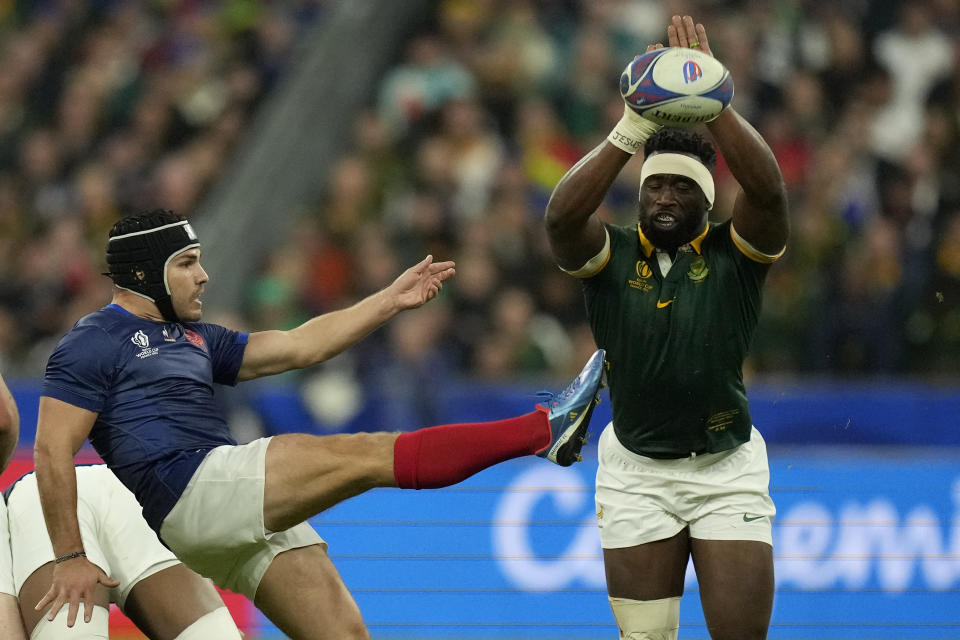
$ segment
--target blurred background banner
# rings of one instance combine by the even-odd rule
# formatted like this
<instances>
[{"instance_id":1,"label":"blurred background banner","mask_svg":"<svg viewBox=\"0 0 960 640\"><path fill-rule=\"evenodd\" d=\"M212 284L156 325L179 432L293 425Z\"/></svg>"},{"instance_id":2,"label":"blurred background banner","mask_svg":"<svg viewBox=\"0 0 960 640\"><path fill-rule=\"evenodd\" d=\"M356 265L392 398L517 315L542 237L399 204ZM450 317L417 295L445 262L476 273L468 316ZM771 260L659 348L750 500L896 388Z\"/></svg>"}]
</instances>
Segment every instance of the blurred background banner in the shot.
<instances>
[{"instance_id":1,"label":"blurred background banner","mask_svg":"<svg viewBox=\"0 0 960 640\"><path fill-rule=\"evenodd\" d=\"M103 254L107 230L123 213L163 206L189 216L200 236L211 281L204 297L206 320L249 331L290 327L376 291L426 254L457 261L457 276L434 303L397 318L349 352L316 368L217 391L238 441L292 431L402 430L436 423L490 419L530 409L534 390L562 385L594 351L578 283L555 268L541 223L549 194L564 172L605 137L623 111L616 82L627 60L664 37L671 14L690 14L707 26L711 48L737 83L733 106L758 128L777 156L788 188L792 234L786 255L770 269L760 323L744 371L755 423L770 444L778 582L771 638L960 638L957 458L960 452L960 4L953 0L666 0L310 0L0 1L0 369L18 398L22 416L21 451L2 483L29 469L39 382L52 347L78 318L110 301ZM613 637L593 523L591 488L595 451L587 448L585 465L562 471L531 461L511 463L444 492L377 492L340 506L316 521L378 637ZM635 221L640 164L629 163L598 213L609 222ZM712 221L727 219L738 187L721 161ZM693 582L682 610L683 637L705 637ZM240 598L230 608L255 637L280 637ZM610 415L605 398L593 431ZM117 616L116 633L136 634Z\"/></svg>"}]
</instances>

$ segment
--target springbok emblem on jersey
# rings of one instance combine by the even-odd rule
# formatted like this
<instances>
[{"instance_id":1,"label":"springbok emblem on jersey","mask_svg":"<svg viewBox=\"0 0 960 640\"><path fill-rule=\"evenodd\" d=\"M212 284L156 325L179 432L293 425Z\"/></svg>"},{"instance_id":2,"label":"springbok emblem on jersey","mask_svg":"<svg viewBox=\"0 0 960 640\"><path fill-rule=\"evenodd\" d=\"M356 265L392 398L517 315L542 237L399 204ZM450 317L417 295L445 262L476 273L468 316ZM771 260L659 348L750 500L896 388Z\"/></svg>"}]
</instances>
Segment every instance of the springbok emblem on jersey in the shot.
<instances>
[{"instance_id":1,"label":"springbok emblem on jersey","mask_svg":"<svg viewBox=\"0 0 960 640\"><path fill-rule=\"evenodd\" d=\"M709 268L706 265L705 261L702 256L699 256L691 262L687 275L689 279L695 282L699 282L706 278L709 272Z\"/></svg>"}]
</instances>

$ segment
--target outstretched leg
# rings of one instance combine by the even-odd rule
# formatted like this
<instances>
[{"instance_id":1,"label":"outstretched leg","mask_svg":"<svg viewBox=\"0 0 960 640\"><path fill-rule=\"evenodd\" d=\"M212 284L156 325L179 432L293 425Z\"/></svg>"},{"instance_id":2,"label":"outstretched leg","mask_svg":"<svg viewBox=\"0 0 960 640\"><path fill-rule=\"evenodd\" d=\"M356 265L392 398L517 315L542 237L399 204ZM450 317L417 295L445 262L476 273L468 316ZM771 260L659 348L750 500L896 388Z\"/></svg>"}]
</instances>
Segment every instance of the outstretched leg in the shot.
<instances>
[{"instance_id":1,"label":"outstretched leg","mask_svg":"<svg viewBox=\"0 0 960 640\"><path fill-rule=\"evenodd\" d=\"M264 502L264 525L271 530L281 530L302 522L342 501L376 487L435 488L452 485L494 464L524 455L531 455L544 448L550 441L549 423L544 412L536 411L524 416L496 422L437 426L403 434L367 433L314 436L302 434L285 434L271 439L266 455Z\"/></svg>"},{"instance_id":2,"label":"outstretched leg","mask_svg":"<svg viewBox=\"0 0 960 640\"><path fill-rule=\"evenodd\" d=\"M598 349L571 385L530 413L505 420L437 426L402 434L367 433L320 436L289 434L272 438L265 454L264 525L268 530L279 531L300 523L342 501L375 487L438 488L455 484L490 466L520 456L537 454L565 467L578 459L585 432L603 384L604 351Z\"/></svg>"},{"instance_id":3,"label":"outstretched leg","mask_svg":"<svg viewBox=\"0 0 960 640\"><path fill-rule=\"evenodd\" d=\"M538 454L564 466L577 459L589 419L603 382L603 351L599 350L571 385L529 414L498 421L437 426L403 434L371 433L325 436L294 434L273 437L266 448L263 471L263 526L270 531L286 530L342 501L375 487L436 488L454 484L494 464L524 455ZM274 557L256 587L255 603L279 628L296 640L350 639L365 640L369 637L357 606L321 544L289 548Z\"/></svg>"}]
</instances>

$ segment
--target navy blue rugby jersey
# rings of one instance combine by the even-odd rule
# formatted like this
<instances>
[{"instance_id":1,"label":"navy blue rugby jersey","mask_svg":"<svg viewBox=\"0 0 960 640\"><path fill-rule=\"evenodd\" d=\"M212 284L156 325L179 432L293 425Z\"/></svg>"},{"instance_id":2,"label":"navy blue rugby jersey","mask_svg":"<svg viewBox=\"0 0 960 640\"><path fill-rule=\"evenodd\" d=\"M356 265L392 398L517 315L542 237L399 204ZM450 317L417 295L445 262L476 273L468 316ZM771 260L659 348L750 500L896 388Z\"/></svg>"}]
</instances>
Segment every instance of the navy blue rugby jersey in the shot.
<instances>
[{"instance_id":1,"label":"navy blue rugby jersey","mask_svg":"<svg viewBox=\"0 0 960 640\"><path fill-rule=\"evenodd\" d=\"M158 533L163 520L173 507L207 452L220 445L237 444L214 399L213 383L235 385L249 335L207 323L177 323L153 321L132 314L121 307L112 304L82 318L59 342L48 362L41 394L99 414L88 439L116 476L135 494L151 527Z\"/></svg>"}]
</instances>

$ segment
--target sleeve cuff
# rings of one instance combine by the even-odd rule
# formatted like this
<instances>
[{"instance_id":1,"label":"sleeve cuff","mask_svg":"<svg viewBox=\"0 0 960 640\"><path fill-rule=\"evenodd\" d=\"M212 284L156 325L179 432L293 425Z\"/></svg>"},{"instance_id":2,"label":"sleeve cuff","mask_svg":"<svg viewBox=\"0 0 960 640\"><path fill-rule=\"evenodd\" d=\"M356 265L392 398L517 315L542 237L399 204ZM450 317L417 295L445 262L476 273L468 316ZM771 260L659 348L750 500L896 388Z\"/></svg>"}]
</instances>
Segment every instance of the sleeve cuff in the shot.
<instances>
[{"instance_id":1,"label":"sleeve cuff","mask_svg":"<svg viewBox=\"0 0 960 640\"><path fill-rule=\"evenodd\" d=\"M581 267L575 270L569 270L561 267L561 270L577 278L586 278L591 277L602 271L609 261L611 254L609 231L605 228L605 240L604 245L600 252L590 259Z\"/></svg>"},{"instance_id":2,"label":"sleeve cuff","mask_svg":"<svg viewBox=\"0 0 960 640\"><path fill-rule=\"evenodd\" d=\"M52 398L83 409L97 413L102 410L102 403L98 400L93 400L68 390L49 384L43 384L41 395Z\"/></svg>"},{"instance_id":3,"label":"sleeve cuff","mask_svg":"<svg viewBox=\"0 0 960 640\"><path fill-rule=\"evenodd\" d=\"M737 232L731 222L730 229L731 237L736 247L747 257L756 262L769 264L775 262L785 253L786 247L783 247L777 254L767 254L760 251L755 248Z\"/></svg>"}]
</instances>

